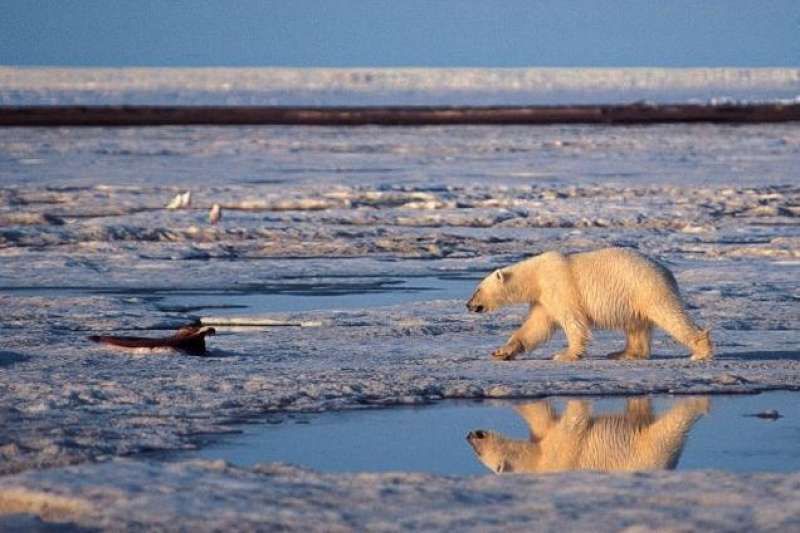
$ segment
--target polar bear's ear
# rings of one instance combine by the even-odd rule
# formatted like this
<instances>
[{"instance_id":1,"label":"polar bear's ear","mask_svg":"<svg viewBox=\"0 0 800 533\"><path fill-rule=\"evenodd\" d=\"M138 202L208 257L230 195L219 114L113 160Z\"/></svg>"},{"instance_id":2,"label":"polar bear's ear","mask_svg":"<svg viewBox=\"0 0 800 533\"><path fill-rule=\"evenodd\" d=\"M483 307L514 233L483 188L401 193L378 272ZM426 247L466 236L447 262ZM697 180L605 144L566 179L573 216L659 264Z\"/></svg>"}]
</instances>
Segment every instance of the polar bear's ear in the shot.
<instances>
[{"instance_id":1,"label":"polar bear's ear","mask_svg":"<svg viewBox=\"0 0 800 533\"><path fill-rule=\"evenodd\" d=\"M496 278L500 281L504 283L505 283L509 281L512 275L511 271L507 270L500 270L496 271Z\"/></svg>"}]
</instances>

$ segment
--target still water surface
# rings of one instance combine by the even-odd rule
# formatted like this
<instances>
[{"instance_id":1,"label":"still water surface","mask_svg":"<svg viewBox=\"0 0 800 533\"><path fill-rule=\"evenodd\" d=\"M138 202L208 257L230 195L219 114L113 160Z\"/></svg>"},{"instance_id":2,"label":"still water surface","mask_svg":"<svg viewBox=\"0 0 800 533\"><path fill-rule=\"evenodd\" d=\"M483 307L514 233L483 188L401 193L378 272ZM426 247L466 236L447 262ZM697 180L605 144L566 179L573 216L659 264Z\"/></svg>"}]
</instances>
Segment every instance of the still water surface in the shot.
<instances>
[{"instance_id":1,"label":"still water surface","mask_svg":"<svg viewBox=\"0 0 800 533\"><path fill-rule=\"evenodd\" d=\"M196 458L223 459L239 466L268 462L286 462L329 472L415 471L455 475L481 474L489 472L466 439L468 433L482 430L530 443L525 413L534 431L542 431L545 420L530 415L531 401L514 402L494 401L444 401L432 405L316 414L283 416L264 423L242 426L243 433L222 439L188 455ZM649 431L657 449L660 438L665 449L673 445L677 469L717 469L740 472L753 471L800 471L800 395L796 392L779 391L753 395L697 397L667 396L631 397L590 398L581 403L565 398L555 398L538 403L540 411L544 405L555 424L562 422L570 426L560 432L560 449L578 449L588 438L586 432L601 430L606 432L599 461L608 461L609 469L625 468L624 452L637 445L637 436ZM750 416L775 409L781 417L772 419ZM663 426L682 426L664 431L650 431L650 427L659 423ZM564 470L576 467L567 463ZM605 453L615 457L601 457ZM661 468L654 463L650 468Z\"/></svg>"}]
</instances>

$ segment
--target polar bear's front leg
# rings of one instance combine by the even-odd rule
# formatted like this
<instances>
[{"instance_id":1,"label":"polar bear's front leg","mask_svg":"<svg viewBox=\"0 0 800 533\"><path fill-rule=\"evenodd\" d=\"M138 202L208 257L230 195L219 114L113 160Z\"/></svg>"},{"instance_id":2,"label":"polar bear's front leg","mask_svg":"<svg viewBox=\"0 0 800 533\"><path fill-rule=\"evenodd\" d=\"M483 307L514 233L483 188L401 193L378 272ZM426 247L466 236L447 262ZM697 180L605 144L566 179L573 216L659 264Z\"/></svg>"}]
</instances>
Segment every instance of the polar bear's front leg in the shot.
<instances>
[{"instance_id":1,"label":"polar bear's front leg","mask_svg":"<svg viewBox=\"0 0 800 533\"><path fill-rule=\"evenodd\" d=\"M491 354L492 358L499 360L514 360L520 353L524 352L524 346L512 336L505 345L495 350Z\"/></svg>"},{"instance_id":2,"label":"polar bear's front leg","mask_svg":"<svg viewBox=\"0 0 800 533\"><path fill-rule=\"evenodd\" d=\"M509 339L506 344L492 353L492 357L501 360L511 360L521 353L532 349L549 339L553 330L555 324L553 320L541 305L535 305L522 325Z\"/></svg>"}]
</instances>

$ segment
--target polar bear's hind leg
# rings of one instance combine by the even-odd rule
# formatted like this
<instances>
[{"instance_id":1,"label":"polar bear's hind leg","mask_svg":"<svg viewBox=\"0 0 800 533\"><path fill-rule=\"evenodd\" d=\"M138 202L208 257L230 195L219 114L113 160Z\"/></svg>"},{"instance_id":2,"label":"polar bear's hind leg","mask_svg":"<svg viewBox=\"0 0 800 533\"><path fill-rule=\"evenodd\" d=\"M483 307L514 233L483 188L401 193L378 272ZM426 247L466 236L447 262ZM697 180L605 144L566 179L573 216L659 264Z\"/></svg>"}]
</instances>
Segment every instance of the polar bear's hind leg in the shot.
<instances>
[{"instance_id":1,"label":"polar bear's hind leg","mask_svg":"<svg viewBox=\"0 0 800 533\"><path fill-rule=\"evenodd\" d=\"M679 303L668 302L670 303L656 308L649 317L653 322L677 341L687 347L692 352L691 359L695 361L702 360L710 360L713 356L713 349L709 330L702 330L697 327Z\"/></svg>"},{"instance_id":2,"label":"polar bear's hind leg","mask_svg":"<svg viewBox=\"0 0 800 533\"><path fill-rule=\"evenodd\" d=\"M651 325L644 323L626 330L626 345L624 350L607 354L609 359L625 360L648 359L650 354Z\"/></svg>"}]
</instances>

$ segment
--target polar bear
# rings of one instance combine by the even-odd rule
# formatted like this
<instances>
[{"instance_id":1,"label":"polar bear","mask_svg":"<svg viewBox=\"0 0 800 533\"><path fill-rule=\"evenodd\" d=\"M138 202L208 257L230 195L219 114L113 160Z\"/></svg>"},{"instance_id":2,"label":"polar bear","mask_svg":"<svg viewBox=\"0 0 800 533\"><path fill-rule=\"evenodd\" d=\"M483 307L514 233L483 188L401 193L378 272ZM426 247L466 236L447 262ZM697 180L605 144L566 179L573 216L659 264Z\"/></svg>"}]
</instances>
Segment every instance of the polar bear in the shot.
<instances>
[{"instance_id":1,"label":"polar bear","mask_svg":"<svg viewBox=\"0 0 800 533\"><path fill-rule=\"evenodd\" d=\"M492 311L505 305L526 303L531 307L523 324L504 345L491 354L495 358L508 361L548 340L556 326L561 327L567 336L568 348L554 355L553 360L572 361L583 358L592 328L622 330L628 339L624 350L607 355L614 359L644 359L650 356L651 329L655 324L692 351L691 360L707 360L713 357L709 330L701 330L694 324L684 308L675 278L669 270L630 248L606 248L594 251L564 255L555 251L550 251L495 271L481 281L467 304L468 310L479 313Z\"/></svg>"},{"instance_id":2,"label":"polar bear","mask_svg":"<svg viewBox=\"0 0 800 533\"><path fill-rule=\"evenodd\" d=\"M560 472L573 470L632 471L671 469L676 467L688 433L696 421L709 411L710 402L706 396L682 399L661 416L654 416L650 400L645 397L628 399L624 413L592 416L589 401L569 400L562 415L557 415L550 402L544 400L515 408L529 426L530 440L512 439L491 431L477 430L469 433L466 438L480 461L488 468L497 473L529 473Z\"/></svg>"}]
</instances>

